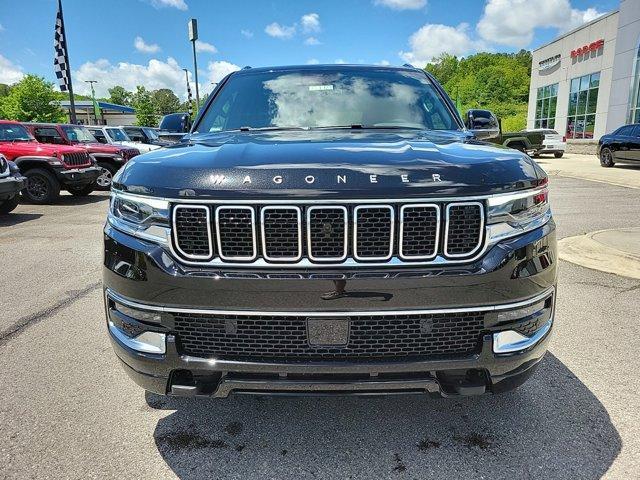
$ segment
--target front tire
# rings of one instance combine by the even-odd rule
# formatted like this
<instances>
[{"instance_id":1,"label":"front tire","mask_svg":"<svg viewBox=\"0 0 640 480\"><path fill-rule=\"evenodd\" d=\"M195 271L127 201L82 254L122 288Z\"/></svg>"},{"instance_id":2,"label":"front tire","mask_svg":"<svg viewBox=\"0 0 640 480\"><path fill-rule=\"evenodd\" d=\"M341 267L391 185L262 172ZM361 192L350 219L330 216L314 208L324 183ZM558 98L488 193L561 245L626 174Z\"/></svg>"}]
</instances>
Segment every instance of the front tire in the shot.
<instances>
[{"instance_id":1,"label":"front tire","mask_svg":"<svg viewBox=\"0 0 640 480\"><path fill-rule=\"evenodd\" d=\"M515 149L521 152L526 154L527 153L525 144L521 142L515 142L508 145L509 148Z\"/></svg>"},{"instance_id":2,"label":"front tire","mask_svg":"<svg viewBox=\"0 0 640 480\"><path fill-rule=\"evenodd\" d=\"M614 166L615 164L613 157L612 151L608 148L607 149L606 147L601 149L600 156L600 163L602 167L609 168Z\"/></svg>"},{"instance_id":3,"label":"front tire","mask_svg":"<svg viewBox=\"0 0 640 480\"><path fill-rule=\"evenodd\" d=\"M102 191L110 191L113 175L117 172L117 168L113 165L108 163L102 162L98 162L98 166L100 167L101 171L100 176L96 180L96 189Z\"/></svg>"},{"instance_id":4,"label":"front tire","mask_svg":"<svg viewBox=\"0 0 640 480\"><path fill-rule=\"evenodd\" d=\"M562 158L563 156L563 152L554 152L554 157L557 158Z\"/></svg>"},{"instance_id":5,"label":"front tire","mask_svg":"<svg viewBox=\"0 0 640 480\"><path fill-rule=\"evenodd\" d=\"M0 201L0 215L6 215L12 211L18 206L19 202L19 197L16 193L12 198Z\"/></svg>"},{"instance_id":6,"label":"front tire","mask_svg":"<svg viewBox=\"0 0 640 480\"><path fill-rule=\"evenodd\" d=\"M24 174L27 179L27 185L22 194L31 202L37 204L50 204L56 201L59 196L60 190L60 184L53 174L46 170L37 168L28 171Z\"/></svg>"},{"instance_id":7,"label":"front tire","mask_svg":"<svg viewBox=\"0 0 640 480\"><path fill-rule=\"evenodd\" d=\"M95 185L92 183L87 185L81 186L69 187L68 190L73 196L82 197L88 196L90 194L95 190Z\"/></svg>"}]
</instances>

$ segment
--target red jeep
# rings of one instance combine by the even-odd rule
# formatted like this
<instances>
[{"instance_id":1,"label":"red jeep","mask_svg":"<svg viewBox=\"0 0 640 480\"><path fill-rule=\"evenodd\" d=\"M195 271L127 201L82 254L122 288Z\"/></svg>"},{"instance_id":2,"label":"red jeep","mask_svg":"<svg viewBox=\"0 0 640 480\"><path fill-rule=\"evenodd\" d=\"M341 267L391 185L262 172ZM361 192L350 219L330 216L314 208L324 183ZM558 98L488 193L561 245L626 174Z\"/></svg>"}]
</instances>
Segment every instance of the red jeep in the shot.
<instances>
[{"instance_id":1,"label":"red jeep","mask_svg":"<svg viewBox=\"0 0 640 480\"><path fill-rule=\"evenodd\" d=\"M38 141L44 143L71 145L84 148L94 158L101 169L101 173L96 182L98 190L110 190L112 177L122 165L141 152L137 149L121 146L99 143L86 127L80 125L64 124L24 123Z\"/></svg>"},{"instance_id":2,"label":"red jeep","mask_svg":"<svg viewBox=\"0 0 640 480\"><path fill-rule=\"evenodd\" d=\"M27 179L27 184L22 194L33 203L42 204L51 203L56 200L62 188L77 196L86 196L94 190L96 180L100 174L100 170L86 150L76 147L61 145L39 144L23 125L14 121L0 120L0 153L19 167L20 171Z\"/></svg>"}]
</instances>

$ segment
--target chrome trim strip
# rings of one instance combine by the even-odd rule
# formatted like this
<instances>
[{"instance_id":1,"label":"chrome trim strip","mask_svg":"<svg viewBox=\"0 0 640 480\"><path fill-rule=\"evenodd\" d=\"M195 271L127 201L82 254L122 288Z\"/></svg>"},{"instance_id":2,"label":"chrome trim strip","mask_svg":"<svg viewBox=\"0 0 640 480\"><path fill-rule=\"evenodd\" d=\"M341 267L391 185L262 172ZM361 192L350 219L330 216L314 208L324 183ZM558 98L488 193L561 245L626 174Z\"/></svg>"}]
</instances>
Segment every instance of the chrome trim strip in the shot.
<instances>
[{"instance_id":1,"label":"chrome trim strip","mask_svg":"<svg viewBox=\"0 0 640 480\"><path fill-rule=\"evenodd\" d=\"M254 207L237 205L227 205L215 208L215 224L217 233L216 237L218 249L218 256L221 260L242 261L249 261L254 260L257 256L257 244L255 218L255 212ZM222 249L221 240L222 235L219 226L219 213L221 209L228 210L247 210L251 212L252 241L253 253L251 256L225 256ZM202 265L202 262L197 263Z\"/></svg>"},{"instance_id":2,"label":"chrome trim strip","mask_svg":"<svg viewBox=\"0 0 640 480\"><path fill-rule=\"evenodd\" d=\"M293 316L316 317L382 316L391 315L412 315L445 313L488 312L515 309L537 303L555 293L555 287L550 287L540 294L523 301L505 304L497 304L486 306L455 308L400 310L350 311L335 311L331 310L321 311L261 311L231 310L199 308L182 308L166 307L142 304L124 297L107 288L105 293L109 298L132 308L170 313L186 313L220 315L261 316Z\"/></svg>"},{"instance_id":3,"label":"chrome trim strip","mask_svg":"<svg viewBox=\"0 0 640 480\"><path fill-rule=\"evenodd\" d=\"M262 256L267 260L277 262L286 262L297 261L302 258L302 216L300 207L294 206L266 206L261 209L260 218L260 224L262 243ZM266 236L264 220L265 220L265 212L270 210L293 210L297 212L298 248L298 254L293 257L272 257L267 254Z\"/></svg>"},{"instance_id":4,"label":"chrome trim strip","mask_svg":"<svg viewBox=\"0 0 640 480\"><path fill-rule=\"evenodd\" d=\"M445 227L444 250L444 256L448 258L460 258L472 256L483 244L483 238L485 222L484 205L480 202L455 202L447 205L445 212ZM463 206L465 205L474 205L479 206L480 212L480 233L477 245L471 251L461 254L450 254L448 251L449 219L449 211L452 206Z\"/></svg>"},{"instance_id":5,"label":"chrome trim strip","mask_svg":"<svg viewBox=\"0 0 640 480\"><path fill-rule=\"evenodd\" d=\"M432 203L423 203L419 204L406 204L401 206L400 211L399 244L399 258L411 260L413 259L417 260L422 259L432 259L436 257L438 253L441 221L440 205ZM407 208L412 208L414 207L421 207L434 208L436 211L436 226L434 252L430 255L403 255L404 219L404 210Z\"/></svg>"},{"instance_id":6,"label":"chrome trim strip","mask_svg":"<svg viewBox=\"0 0 640 480\"><path fill-rule=\"evenodd\" d=\"M127 336L109 319L108 324L109 332L119 341L128 347L132 349L140 352L156 354L166 354L166 336L164 333L150 332L146 332L133 338ZM154 345L149 343L138 340L139 337L145 333L150 333L158 336L157 340L163 343L161 346Z\"/></svg>"},{"instance_id":7,"label":"chrome trim strip","mask_svg":"<svg viewBox=\"0 0 640 480\"><path fill-rule=\"evenodd\" d=\"M343 206L321 205L319 206L311 206L306 209L306 222L307 226L306 230L307 236L307 256L311 261L324 262L338 262L343 261L347 258L348 252L348 213L347 208ZM311 243L311 217L310 213L314 210L320 210L318 209L335 210L340 210L343 212L344 230L343 251L343 255L340 257L326 257L318 258L313 255Z\"/></svg>"},{"instance_id":8,"label":"chrome trim strip","mask_svg":"<svg viewBox=\"0 0 640 480\"><path fill-rule=\"evenodd\" d=\"M172 239L178 253L183 257L195 260L209 260L213 255L213 247L211 231L211 227L210 208L202 205L174 205L172 215ZM199 255L189 254L183 251L178 241L176 219L176 212L181 209L204 209L206 213L207 232L207 236L209 251L208 255Z\"/></svg>"},{"instance_id":9,"label":"chrome trim strip","mask_svg":"<svg viewBox=\"0 0 640 480\"><path fill-rule=\"evenodd\" d=\"M521 351L532 347L545 337L552 327L553 322L553 318L551 318L541 326L530 338L511 330L499 332L493 334L493 345L492 349L495 354L509 354ZM511 342L507 340L500 340L500 335L504 335L510 332L516 334Z\"/></svg>"},{"instance_id":10,"label":"chrome trim strip","mask_svg":"<svg viewBox=\"0 0 640 480\"><path fill-rule=\"evenodd\" d=\"M443 202L455 202L478 201L490 199L498 199L512 195L519 192L525 193L533 195L547 187L535 189L530 189L514 192L497 194L466 196L416 197L418 198L395 198L391 200L387 198L336 199L296 199L293 203L291 199L263 199L259 200L247 199L210 199L199 197L196 198L184 197L173 198L169 197L155 197L122 192L118 190L113 191L119 195L124 195L139 199L162 200L167 202L176 203L214 204L219 205L274 205L279 204L290 205L291 203L300 204L377 204L381 203L386 204L406 203Z\"/></svg>"},{"instance_id":11,"label":"chrome trim strip","mask_svg":"<svg viewBox=\"0 0 640 480\"><path fill-rule=\"evenodd\" d=\"M386 204L374 204L372 205L359 205L354 208L353 215L353 258L360 261L390 260L393 255L395 232L395 212L393 206ZM362 257L358 255L357 247L358 237L358 212L363 209L373 209L375 208L387 208L390 212L390 232L389 253L385 256L380 256Z\"/></svg>"}]
</instances>

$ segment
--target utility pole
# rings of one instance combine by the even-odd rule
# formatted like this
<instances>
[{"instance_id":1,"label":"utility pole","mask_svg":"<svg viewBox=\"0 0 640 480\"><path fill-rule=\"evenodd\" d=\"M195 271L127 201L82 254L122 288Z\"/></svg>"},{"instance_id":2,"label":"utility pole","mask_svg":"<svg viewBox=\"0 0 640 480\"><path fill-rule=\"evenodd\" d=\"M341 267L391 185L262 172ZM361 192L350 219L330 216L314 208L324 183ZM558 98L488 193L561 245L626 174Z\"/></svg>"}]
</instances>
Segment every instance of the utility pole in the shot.
<instances>
[{"instance_id":1,"label":"utility pole","mask_svg":"<svg viewBox=\"0 0 640 480\"><path fill-rule=\"evenodd\" d=\"M188 103L189 106L188 111L189 117L192 118L192 96L189 81L188 73L188 69L185 68L181 69L185 72L186 86L187 87Z\"/></svg>"},{"instance_id":2,"label":"utility pole","mask_svg":"<svg viewBox=\"0 0 640 480\"><path fill-rule=\"evenodd\" d=\"M199 88L198 81L197 57L196 52L196 42L198 39L197 23L197 19L191 19L188 24L189 39L192 43L193 52L194 74L195 79L196 99L196 115L199 110L200 106Z\"/></svg>"},{"instance_id":3,"label":"utility pole","mask_svg":"<svg viewBox=\"0 0 640 480\"><path fill-rule=\"evenodd\" d=\"M96 120L96 124L98 124L98 117L102 115L95 99L95 97L94 84L99 82L92 80L88 80L84 82L90 84L90 85L92 96L92 101L94 109L94 115Z\"/></svg>"}]
</instances>

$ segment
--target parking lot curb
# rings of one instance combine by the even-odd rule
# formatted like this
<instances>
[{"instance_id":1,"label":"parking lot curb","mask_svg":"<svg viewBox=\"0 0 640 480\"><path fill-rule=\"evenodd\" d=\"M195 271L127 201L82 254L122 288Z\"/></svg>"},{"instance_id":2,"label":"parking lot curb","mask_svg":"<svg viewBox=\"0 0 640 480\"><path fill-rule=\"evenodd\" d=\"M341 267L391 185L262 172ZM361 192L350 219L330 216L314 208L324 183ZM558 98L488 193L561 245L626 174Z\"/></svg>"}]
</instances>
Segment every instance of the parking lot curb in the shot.
<instances>
[{"instance_id":1,"label":"parking lot curb","mask_svg":"<svg viewBox=\"0 0 640 480\"><path fill-rule=\"evenodd\" d=\"M583 235L565 238L559 241L559 255L560 259L585 267L605 272L636 279L640 279L640 228L601 230Z\"/></svg>"}]
</instances>

